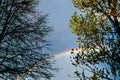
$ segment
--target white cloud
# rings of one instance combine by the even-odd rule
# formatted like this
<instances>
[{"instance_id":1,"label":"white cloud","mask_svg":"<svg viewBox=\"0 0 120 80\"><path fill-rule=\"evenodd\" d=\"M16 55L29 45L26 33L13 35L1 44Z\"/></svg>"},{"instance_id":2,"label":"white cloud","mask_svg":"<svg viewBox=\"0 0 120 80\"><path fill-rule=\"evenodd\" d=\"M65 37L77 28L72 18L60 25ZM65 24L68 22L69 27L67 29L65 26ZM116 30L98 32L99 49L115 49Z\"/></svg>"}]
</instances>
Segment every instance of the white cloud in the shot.
<instances>
[{"instance_id":1,"label":"white cloud","mask_svg":"<svg viewBox=\"0 0 120 80\"><path fill-rule=\"evenodd\" d=\"M71 54L66 54L68 55L61 56L54 58L56 60L56 64L53 65L58 68L59 68L59 72L56 72L54 76L56 76L51 79L52 80L75 80L76 78L75 74L73 73L77 70L81 71L82 70L78 67L73 66L70 58ZM88 75L86 76L91 76L91 73L89 72L85 73Z\"/></svg>"},{"instance_id":2,"label":"white cloud","mask_svg":"<svg viewBox=\"0 0 120 80\"><path fill-rule=\"evenodd\" d=\"M59 72L55 73L55 77L51 79L54 80L73 80L75 79L71 77L74 77L74 73L73 72L75 71L75 67L71 64L70 57L70 55L66 55L64 56L60 56L55 58L56 62L54 66L58 68L59 68Z\"/></svg>"}]
</instances>

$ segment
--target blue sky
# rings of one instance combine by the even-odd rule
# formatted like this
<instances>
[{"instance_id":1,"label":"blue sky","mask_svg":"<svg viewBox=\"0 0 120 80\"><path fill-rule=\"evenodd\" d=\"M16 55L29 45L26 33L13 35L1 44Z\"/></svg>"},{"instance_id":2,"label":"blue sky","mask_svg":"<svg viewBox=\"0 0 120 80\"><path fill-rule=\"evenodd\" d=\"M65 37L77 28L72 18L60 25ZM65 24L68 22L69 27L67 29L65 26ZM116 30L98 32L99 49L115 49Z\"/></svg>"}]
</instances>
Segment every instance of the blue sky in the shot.
<instances>
[{"instance_id":1,"label":"blue sky","mask_svg":"<svg viewBox=\"0 0 120 80\"><path fill-rule=\"evenodd\" d=\"M77 35L72 34L70 29L69 26L69 20L71 16L72 16L75 11L79 11L76 9L75 9L72 3L72 0L41 0L41 2L38 8L40 8L41 11L46 14L49 14L48 19L49 23L47 24L52 27L54 31L53 31L49 37L49 38L53 44L51 47L52 50L49 51L50 54L56 54L64 51L69 50L73 48L75 48L79 45L76 42L77 37L75 36ZM55 58L56 62L54 65L56 67L60 68L60 71L56 73L55 72L55 77L51 79L54 80L75 80L74 73L75 70L79 70L80 72L80 68L76 68L73 66L72 65L70 61L70 55L68 55L64 56ZM89 76L93 75L92 74L88 72L84 74L87 74Z\"/></svg>"},{"instance_id":2,"label":"blue sky","mask_svg":"<svg viewBox=\"0 0 120 80\"><path fill-rule=\"evenodd\" d=\"M52 51L51 49L50 54L54 54L67 50L71 49L75 47L77 47L77 43L75 42L76 40L76 35L74 35L72 34L70 29L69 26L69 20L72 14L74 13L75 9L73 5L71 0L41 0L40 6L39 6L42 12L46 14L48 13L49 14L48 19L49 24L47 25L52 26L53 30L53 31L50 36L51 37L49 37L53 45L51 47Z\"/></svg>"},{"instance_id":3,"label":"blue sky","mask_svg":"<svg viewBox=\"0 0 120 80\"><path fill-rule=\"evenodd\" d=\"M73 5L71 0L41 0L41 2L39 6L39 7L43 13L48 14L49 14L48 19L48 23L49 21L48 25L53 27L53 31L49 37L49 38L51 41L53 45L51 47L52 50L49 51L50 54L56 54L70 49L74 48L78 46L79 45L75 42L77 37L71 33L71 31L69 27L69 20L70 18L73 14L75 10L74 6ZM74 80L73 73L74 72L76 68L75 67L71 65L70 59L70 55L65 55L67 56L63 56L61 57L55 58L56 62L54 65L56 67L60 68L59 72L55 73L55 77L51 79L54 80ZM70 73L70 77L69 75Z\"/></svg>"}]
</instances>

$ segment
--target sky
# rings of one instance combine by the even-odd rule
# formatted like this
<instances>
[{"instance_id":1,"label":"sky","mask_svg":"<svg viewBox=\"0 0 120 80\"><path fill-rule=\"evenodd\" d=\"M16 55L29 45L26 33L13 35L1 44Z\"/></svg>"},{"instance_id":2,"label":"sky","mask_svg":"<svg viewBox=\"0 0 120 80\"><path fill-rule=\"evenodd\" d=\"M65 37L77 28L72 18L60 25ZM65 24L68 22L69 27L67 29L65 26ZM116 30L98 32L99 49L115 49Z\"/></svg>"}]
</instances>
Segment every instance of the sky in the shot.
<instances>
[{"instance_id":1,"label":"sky","mask_svg":"<svg viewBox=\"0 0 120 80\"><path fill-rule=\"evenodd\" d=\"M57 54L61 52L63 52L67 50L69 50L73 48L75 48L79 45L76 42L77 37L71 33L71 31L69 27L69 20L70 18L73 14L76 9L74 7L71 0L41 0L39 7L43 13L48 14L49 14L48 18L48 22L50 22L47 24L53 28L53 32L50 34L49 39L50 39L52 44L51 49L49 52L51 54ZM74 75L73 71L74 72L76 68L73 66L72 65L70 61L70 55L63 55L65 56L57 57L55 58L56 62L53 66L54 66L60 69L59 72L55 73L54 77L50 80L74 80L75 77L72 75Z\"/></svg>"},{"instance_id":2,"label":"sky","mask_svg":"<svg viewBox=\"0 0 120 80\"><path fill-rule=\"evenodd\" d=\"M70 55L63 55L65 56L57 57L55 58L56 62L54 65L54 66L59 68L59 71L55 73L54 77L50 80L76 80L76 78L74 72L78 69L72 65L71 62Z\"/></svg>"},{"instance_id":3,"label":"sky","mask_svg":"<svg viewBox=\"0 0 120 80\"><path fill-rule=\"evenodd\" d=\"M70 29L69 26L69 20L73 13L74 13L75 9L73 5L71 0L41 0L40 4L39 6L42 12L49 15L48 17L48 21L49 23L47 24L53 28L53 32L51 33L49 37L51 41L51 42L53 45L51 46L52 50L51 49L50 54L54 54L67 50L71 49L75 47L77 47L78 44L74 41L76 41L76 35L74 35L72 34Z\"/></svg>"},{"instance_id":4,"label":"sky","mask_svg":"<svg viewBox=\"0 0 120 80\"><path fill-rule=\"evenodd\" d=\"M41 13L49 14L48 18L48 22L50 22L47 24L53 28L53 32L49 35L49 39L53 45L51 46L51 50L48 51L49 54L52 55L64 52L65 51L70 50L79 46L78 45L76 42L77 36L71 33L71 31L69 27L69 20L71 16L72 16L75 11L79 11L76 9L75 8L72 3L72 0L41 0L40 5L37 7L43 12ZM76 80L76 78L74 74L74 71L79 70L81 72L79 68L74 67L71 63L70 57L71 55L69 54L67 54L63 56L59 56L53 59L57 61L54 63L56 64L52 65L58 68L59 68L59 72L55 72L54 74L55 74L53 78L50 80ZM87 76L92 76L92 74L88 72L87 71Z\"/></svg>"}]
</instances>

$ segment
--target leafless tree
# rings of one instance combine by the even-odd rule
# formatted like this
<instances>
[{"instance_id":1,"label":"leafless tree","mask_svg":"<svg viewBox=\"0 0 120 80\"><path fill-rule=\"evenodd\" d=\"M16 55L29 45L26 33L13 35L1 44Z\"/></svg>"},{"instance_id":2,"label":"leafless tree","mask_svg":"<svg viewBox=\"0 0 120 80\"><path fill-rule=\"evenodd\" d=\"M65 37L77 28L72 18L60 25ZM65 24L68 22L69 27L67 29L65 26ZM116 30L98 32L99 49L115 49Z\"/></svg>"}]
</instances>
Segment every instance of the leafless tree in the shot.
<instances>
[{"instance_id":1,"label":"leafless tree","mask_svg":"<svg viewBox=\"0 0 120 80\"><path fill-rule=\"evenodd\" d=\"M23 73L36 63L41 60L43 60L47 58L48 56L48 54L44 53L45 49L49 46L49 41L47 41L46 37L49 33L51 30L51 28L46 25L47 22L46 15L44 15L37 11L36 8L35 8L38 2L37 0L0 0L0 75L1 79L12 79L12 80L20 74ZM47 62L43 64L38 66L37 68L30 72L29 71L29 76L35 77L37 76L35 76L38 72L40 77L47 78L49 79L52 75L49 70L53 68L51 68L51 63L49 62Z\"/></svg>"}]
</instances>

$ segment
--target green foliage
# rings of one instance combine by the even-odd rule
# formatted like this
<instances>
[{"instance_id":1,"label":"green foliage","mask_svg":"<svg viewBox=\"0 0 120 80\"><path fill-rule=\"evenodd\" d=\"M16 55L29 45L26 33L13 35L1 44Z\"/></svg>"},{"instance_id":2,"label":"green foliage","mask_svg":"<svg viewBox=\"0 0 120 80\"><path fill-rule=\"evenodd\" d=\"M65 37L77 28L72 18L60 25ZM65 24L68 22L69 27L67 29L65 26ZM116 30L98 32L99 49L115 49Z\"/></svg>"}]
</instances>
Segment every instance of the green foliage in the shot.
<instances>
[{"instance_id":1,"label":"green foliage","mask_svg":"<svg viewBox=\"0 0 120 80\"><path fill-rule=\"evenodd\" d=\"M79 14L75 12L71 18L70 21L70 27L72 31L72 33L77 35L78 37L77 42L79 43L79 47L87 50L85 51L79 52L79 54L72 58L75 60L74 65L76 66L80 64L84 65L88 67L92 73L94 73L101 79L112 79L117 80L115 79L120 79L120 40L119 41L120 35L120 26L119 22L120 14L119 10L120 6L120 1L116 0L72 0L75 7L79 9L80 10L80 14ZM97 48L99 49L96 49Z\"/></svg>"},{"instance_id":2,"label":"green foliage","mask_svg":"<svg viewBox=\"0 0 120 80\"><path fill-rule=\"evenodd\" d=\"M51 33L51 28L46 25L47 23L46 19L47 15L43 15L39 12L37 11L35 7L38 2L37 0L0 0L0 79L4 80L8 79L13 80L19 75L26 72L24 71L26 71L39 61L45 60L49 55L44 52L45 49L50 45L46 38L49 33L50 31ZM35 77L40 77L49 79L52 75L50 72L50 70L52 70L51 62L47 62L45 63L40 65L32 71L28 73L30 74L25 76Z\"/></svg>"}]
</instances>

